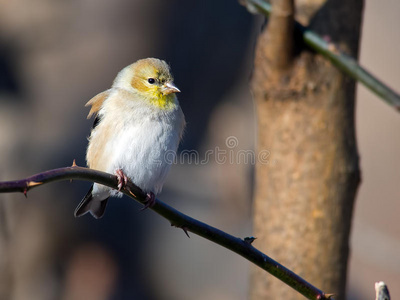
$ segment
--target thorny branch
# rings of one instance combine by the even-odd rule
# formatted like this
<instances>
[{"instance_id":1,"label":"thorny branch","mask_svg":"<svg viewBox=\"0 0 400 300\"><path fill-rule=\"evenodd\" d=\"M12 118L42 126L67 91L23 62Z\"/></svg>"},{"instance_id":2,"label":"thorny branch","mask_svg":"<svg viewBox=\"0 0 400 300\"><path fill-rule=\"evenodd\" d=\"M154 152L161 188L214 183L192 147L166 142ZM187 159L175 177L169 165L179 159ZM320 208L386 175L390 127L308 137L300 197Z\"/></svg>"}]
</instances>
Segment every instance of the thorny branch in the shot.
<instances>
[{"instance_id":1,"label":"thorny branch","mask_svg":"<svg viewBox=\"0 0 400 300\"><path fill-rule=\"evenodd\" d=\"M157 199L154 206L149 209L151 209L171 222L171 225L183 229L186 233L191 232L220 245L242 256L251 262L273 275L309 299L315 300L332 299L332 294L326 294L306 281L302 278L293 272L261 252L251 245L255 238L248 238L240 239L186 215ZM92 181L117 189L117 177L107 173L77 166L74 161L73 166L46 171L21 180L0 182L0 193L15 192L23 192L26 197L29 190L48 183L56 181L78 179L76 180ZM145 205L146 194L137 186L129 180L122 191L126 195L139 202Z\"/></svg>"}]
</instances>

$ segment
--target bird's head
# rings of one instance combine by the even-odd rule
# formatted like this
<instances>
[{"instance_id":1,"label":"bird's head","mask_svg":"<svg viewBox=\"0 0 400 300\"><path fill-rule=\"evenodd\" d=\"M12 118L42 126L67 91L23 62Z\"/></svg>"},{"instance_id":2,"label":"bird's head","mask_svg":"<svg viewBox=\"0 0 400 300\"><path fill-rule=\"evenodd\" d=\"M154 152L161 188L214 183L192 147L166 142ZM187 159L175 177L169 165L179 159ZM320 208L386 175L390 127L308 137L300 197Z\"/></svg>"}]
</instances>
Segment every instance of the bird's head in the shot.
<instances>
[{"instance_id":1,"label":"bird's head","mask_svg":"<svg viewBox=\"0 0 400 300\"><path fill-rule=\"evenodd\" d=\"M132 89L141 96L144 100L149 102L159 108L164 109L170 108L171 106L176 104L176 96L174 94L181 91L173 84L173 78L168 65L165 61L153 58L147 58L139 60L133 64L126 67L120 72L114 82L114 86L124 88L128 90Z\"/></svg>"}]
</instances>

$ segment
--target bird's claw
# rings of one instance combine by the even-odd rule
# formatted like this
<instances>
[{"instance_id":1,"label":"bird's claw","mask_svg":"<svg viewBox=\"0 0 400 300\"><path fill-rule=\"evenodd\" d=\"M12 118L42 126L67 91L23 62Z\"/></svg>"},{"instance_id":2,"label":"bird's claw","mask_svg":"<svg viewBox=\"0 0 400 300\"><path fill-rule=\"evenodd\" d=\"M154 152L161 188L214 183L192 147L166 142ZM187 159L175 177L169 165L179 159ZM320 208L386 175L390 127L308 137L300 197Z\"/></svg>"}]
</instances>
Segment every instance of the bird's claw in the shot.
<instances>
[{"instance_id":1,"label":"bird's claw","mask_svg":"<svg viewBox=\"0 0 400 300\"><path fill-rule=\"evenodd\" d=\"M125 185L127 184L128 180L127 176L123 173L122 169L117 169L115 172L116 177L117 175L118 185L118 191L120 192Z\"/></svg>"},{"instance_id":2,"label":"bird's claw","mask_svg":"<svg viewBox=\"0 0 400 300\"><path fill-rule=\"evenodd\" d=\"M143 208L140 210L146 210L144 209L150 208L154 206L156 202L156 200L155 196L153 192L149 192L148 194L147 192L146 198L144 202L145 204Z\"/></svg>"}]
</instances>

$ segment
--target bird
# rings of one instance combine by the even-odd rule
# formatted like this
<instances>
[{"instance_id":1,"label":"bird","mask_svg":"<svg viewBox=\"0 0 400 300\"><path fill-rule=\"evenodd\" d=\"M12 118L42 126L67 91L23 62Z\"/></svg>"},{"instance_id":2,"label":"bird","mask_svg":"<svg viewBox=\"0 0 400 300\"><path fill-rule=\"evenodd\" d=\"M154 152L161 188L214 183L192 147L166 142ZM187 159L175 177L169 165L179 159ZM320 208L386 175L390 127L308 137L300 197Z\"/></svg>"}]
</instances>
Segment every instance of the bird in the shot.
<instances>
[{"instance_id":1,"label":"bird","mask_svg":"<svg viewBox=\"0 0 400 300\"><path fill-rule=\"evenodd\" d=\"M118 181L118 190L97 183L93 184L74 212L75 217L79 217L89 212L95 219L103 218L109 197L122 197L121 190L127 182L128 178L146 193L146 207L154 205L156 195L161 191L168 172L174 159L186 125L184 114L179 104L176 94L180 92L174 83L169 65L163 60L155 58L145 58L137 61L121 70L116 77L111 88L98 94L88 101L85 106L91 106L87 119L96 116L88 141L86 160L89 168L115 174Z\"/></svg>"}]
</instances>

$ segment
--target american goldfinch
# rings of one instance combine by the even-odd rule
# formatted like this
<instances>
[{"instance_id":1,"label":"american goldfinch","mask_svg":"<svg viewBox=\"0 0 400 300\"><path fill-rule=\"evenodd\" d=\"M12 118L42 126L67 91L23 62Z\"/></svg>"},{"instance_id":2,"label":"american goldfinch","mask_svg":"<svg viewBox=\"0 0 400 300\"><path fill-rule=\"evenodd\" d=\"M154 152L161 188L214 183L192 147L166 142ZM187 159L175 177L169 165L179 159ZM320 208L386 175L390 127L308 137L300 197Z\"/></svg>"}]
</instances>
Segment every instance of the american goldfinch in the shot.
<instances>
[{"instance_id":1,"label":"american goldfinch","mask_svg":"<svg viewBox=\"0 0 400 300\"><path fill-rule=\"evenodd\" d=\"M119 72L111 88L93 97L86 105L91 107L88 117L96 116L89 140L86 157L88 167L94 169L116 174L118 181L118 191L97 183L93 184L89 191L75 210L75 216L78 217L90 212L94 218L101 218L104 214L107 202L110 196L122 197L121 189L129 178L147 194L147 206L154 205L155 196L160 192L171 164L171 154L175 156L185 125L185 119L176 96L180 90L174 85L169 66L165 61L153 58L147 58L138 61L126 67Z\"/></svg>"}]
</instances>

